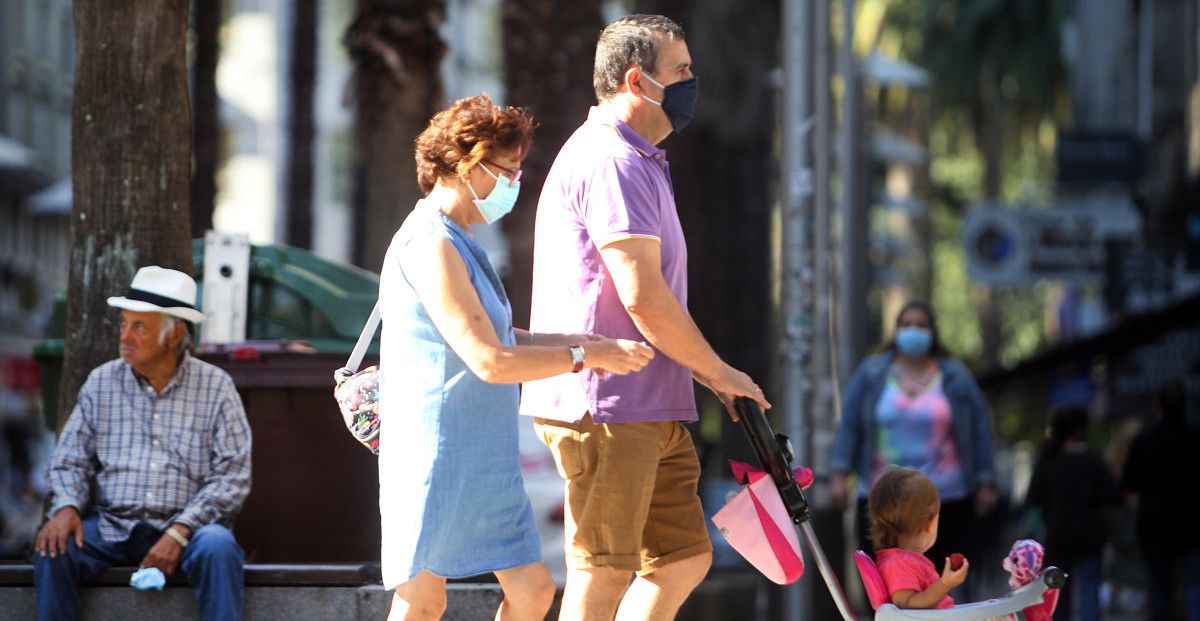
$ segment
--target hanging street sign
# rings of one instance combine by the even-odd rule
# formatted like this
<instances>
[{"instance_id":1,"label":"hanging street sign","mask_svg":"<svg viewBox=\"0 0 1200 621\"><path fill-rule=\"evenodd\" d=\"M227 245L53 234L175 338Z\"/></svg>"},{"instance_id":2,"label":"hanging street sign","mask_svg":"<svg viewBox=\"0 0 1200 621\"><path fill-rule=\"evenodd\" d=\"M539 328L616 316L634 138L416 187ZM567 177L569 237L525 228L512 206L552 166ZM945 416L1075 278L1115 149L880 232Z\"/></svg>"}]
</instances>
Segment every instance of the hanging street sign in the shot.
<instances>
[{"instance_id":1,"label":"hanging street sign","mask_svg":"<svg viewBox=\"0 0 1200 621\"><path fill-rule=\"evenodd\" d=\"M1101 283L1104 279L1107 259L1106 244L1112 241L1137 242L1141 231L1141 217L1127 198L1041 208L1018 208L989 204L973 206L967 213L964 228L964 244L970 278L974 281L1000 285L1022 285L1044 280L1055 280L1081 285Z\"/></svg>"}]
</instances>

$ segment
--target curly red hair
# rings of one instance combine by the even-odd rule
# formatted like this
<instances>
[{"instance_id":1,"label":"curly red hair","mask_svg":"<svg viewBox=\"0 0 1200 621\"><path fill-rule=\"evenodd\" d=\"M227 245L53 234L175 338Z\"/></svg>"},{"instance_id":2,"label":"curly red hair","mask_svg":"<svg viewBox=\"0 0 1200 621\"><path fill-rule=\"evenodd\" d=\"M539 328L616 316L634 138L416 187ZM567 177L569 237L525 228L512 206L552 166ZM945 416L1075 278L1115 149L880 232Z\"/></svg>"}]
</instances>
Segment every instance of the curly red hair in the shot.
<instances>
[{"instance_id":1,"label":"curly red hair","mask_svg":"<svg viewBox=\"0 0 1200 621\"><path fill-rule=\"evenodd\" d=\"M486 93L476 96L460 99L448 108L434 115L429 125L416 140L415 153L417 180L423 193L428 194L433 188L438 178L453 177L466 172L495 153L515 150L522 154L528 150L535 125L533 119L524 109L510 106L497 106Z\"/></svg>"}]
</instances>

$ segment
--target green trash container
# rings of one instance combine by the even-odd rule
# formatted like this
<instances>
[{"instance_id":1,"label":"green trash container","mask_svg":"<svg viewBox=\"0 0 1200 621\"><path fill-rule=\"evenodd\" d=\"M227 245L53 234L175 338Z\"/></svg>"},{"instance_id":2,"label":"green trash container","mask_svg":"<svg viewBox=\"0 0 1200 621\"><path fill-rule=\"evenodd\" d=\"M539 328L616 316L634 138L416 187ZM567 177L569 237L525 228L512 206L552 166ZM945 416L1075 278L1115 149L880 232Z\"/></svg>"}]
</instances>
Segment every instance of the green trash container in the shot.
<instances>
[{"instance_id":1,"label":"green trash container","mask_svg":"<svg viewBox=\"0 0 1200 621\"><path fill-rule=\"evenodd\" d=\"M48 338L34 343L33 357L38 370L42 401L42 411L47 430L56 430L56 414L58 406L58 395L63 355L65 332L65 296L60 295L53 306L48 332Z\"/></svg>"},{"instance_id":2,"label":"green trash container","mask_svg":"<svg viewBox=\"0 0 1200 621\"><path fill-rule=\"evenodd\" d=\"M349 265L332 262L305 250L279 245L251 246L246 343L201 350L196 356L228 371L239 389L253 433L253 488L233 528L249 562L270 563L359 562L379 560L378 476L376 458L347 433L332 395L334 370L344 365L378 296L378 275ZM38 343L34 350L43 382L44 405L52 429L63 350L63 303L58 304L50 338ZM193 240L193 275L200 284L203 273L203 240ZM377 341L364 364L374 364Z\"/></svg>"}]
</instances>

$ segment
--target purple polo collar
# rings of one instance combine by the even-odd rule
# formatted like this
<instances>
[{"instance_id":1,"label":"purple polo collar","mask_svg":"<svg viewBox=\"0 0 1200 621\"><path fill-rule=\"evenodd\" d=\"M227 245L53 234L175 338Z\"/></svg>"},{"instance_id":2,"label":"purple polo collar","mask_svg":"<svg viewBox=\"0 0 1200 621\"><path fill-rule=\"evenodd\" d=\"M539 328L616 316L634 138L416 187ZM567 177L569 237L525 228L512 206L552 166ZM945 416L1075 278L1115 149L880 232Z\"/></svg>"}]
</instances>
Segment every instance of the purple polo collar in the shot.
<instances>
[{"instance_id":1,"label":"purple polo collar","mask_svg":"<svg viewBox=\"0 0 1200 621\"><path fill-rule=\"evenodd\" d=\"M601 106L593 106L589 112L588 121L594 123L615 127L624 141L644 156L665 161L666 151L651 143L635 131L626 123L615 116L607 109Z\"/></svg>"}]
</instances>

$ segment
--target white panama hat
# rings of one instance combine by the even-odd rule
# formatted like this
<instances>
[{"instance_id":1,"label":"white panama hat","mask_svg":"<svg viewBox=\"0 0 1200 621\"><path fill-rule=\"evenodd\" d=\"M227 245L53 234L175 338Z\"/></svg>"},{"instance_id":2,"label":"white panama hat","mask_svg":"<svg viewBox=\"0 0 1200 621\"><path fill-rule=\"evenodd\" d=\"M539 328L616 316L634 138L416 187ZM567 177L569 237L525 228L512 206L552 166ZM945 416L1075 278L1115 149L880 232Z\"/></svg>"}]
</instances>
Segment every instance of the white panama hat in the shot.
<instances>
[{"instance_id":1,"label":"white panama hat","mask_svg":"<svg viewBox=\"0 0 1200 621\"><path fill-rule=\"evenodd\" d=\"M195 308L197 286L192 278L180 271L154 266L147 266L139 269L133 279L128 292L125 296L108 297L108 306L141 312L159 312L195 323L203 321L205 315Z\"/></svg>"}]
</instances>

